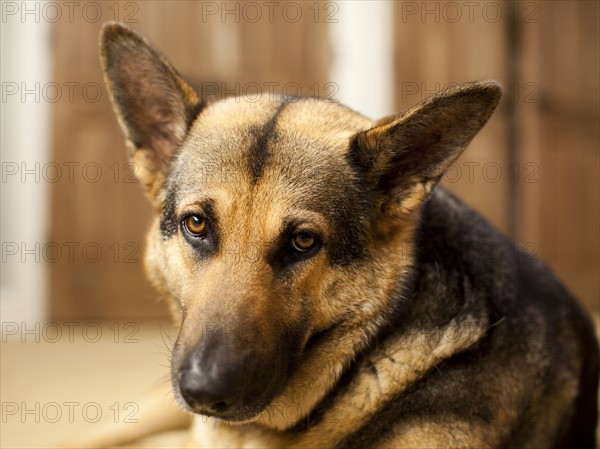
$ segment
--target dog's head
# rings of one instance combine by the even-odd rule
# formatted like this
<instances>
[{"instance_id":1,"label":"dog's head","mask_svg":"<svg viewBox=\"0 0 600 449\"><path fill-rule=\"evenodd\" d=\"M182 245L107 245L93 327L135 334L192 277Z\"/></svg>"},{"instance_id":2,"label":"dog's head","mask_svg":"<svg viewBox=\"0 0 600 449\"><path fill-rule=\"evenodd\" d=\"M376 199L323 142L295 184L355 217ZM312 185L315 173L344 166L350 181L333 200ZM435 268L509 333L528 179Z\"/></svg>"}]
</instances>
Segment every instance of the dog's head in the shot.
<instances>
[{"instance_id":1,"label":"dog's head","mask_svg":"<svg viewBox=\"0 0 600 449\"><path fill-rule=\"evenodd\" d=\"M448 167L488 119L500 98L500 87L492 82L469 83L443 92L405 112L376 122L338 104L307 98L232 98L211 104L204 103L161 54L143 38L119 24L106 24L101 37L101 59L117 115L126 135L131 158L138 167L137 173L158 213L149 235L146 263L151 279L173 300L181 330L173 351L172 376L175 393L189 410L236 422L253 419L287 386L309 353L335 335L343 343L345 330L369 325L385 314L396 297L404 274L410 265L413 234L420 207Z\"/></svg>"}]
</instances>

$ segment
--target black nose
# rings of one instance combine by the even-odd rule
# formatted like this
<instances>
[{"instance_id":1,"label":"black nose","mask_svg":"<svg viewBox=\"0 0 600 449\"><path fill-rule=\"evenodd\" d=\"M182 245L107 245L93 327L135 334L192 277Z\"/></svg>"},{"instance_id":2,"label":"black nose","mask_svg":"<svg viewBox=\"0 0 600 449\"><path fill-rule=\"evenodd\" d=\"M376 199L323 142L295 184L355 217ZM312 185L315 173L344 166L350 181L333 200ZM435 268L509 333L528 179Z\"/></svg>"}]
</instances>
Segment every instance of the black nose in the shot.
<instances>
[{"instance_id":1,"label":"black nose","mask_svg":"<svg viewBox=\"0 0 600 449\"><path fill-rule=\"evenodd\" d=\"M179 386L182 396L189 406L197 410L212 413L222 413L231 408L243 394L244 381L243 370L230 365L217 362L209 363L204 363L196 357L192 357L187 364L181 368Z\"/></svg>"}]
</instances>

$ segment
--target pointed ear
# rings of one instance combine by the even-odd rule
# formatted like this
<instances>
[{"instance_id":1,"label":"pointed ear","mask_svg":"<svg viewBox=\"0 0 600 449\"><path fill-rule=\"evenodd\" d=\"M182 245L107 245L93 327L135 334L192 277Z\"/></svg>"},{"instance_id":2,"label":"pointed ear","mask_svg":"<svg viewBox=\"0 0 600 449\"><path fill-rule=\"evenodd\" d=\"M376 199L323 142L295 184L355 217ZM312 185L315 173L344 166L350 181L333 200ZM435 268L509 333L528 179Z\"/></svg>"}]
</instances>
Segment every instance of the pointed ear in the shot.
<instances>
[{"instance_id":1,"label":"pointed ear","mask_svg":"<svg viewBox=\"0 0 600 449\"><path fill-rule=\"evenodd\" d=\"M127 138L130 158L137 166L137 176L145 186L151 199L156 200L163 184L165 174L177 150L183 142L193 121L203 106L198 96L180 76L163 55L158 52L145 38L120 23L107 23L102 29L100 39L100 53L105 82L109 91L118 120Z\"/></svg>"},{"instance_id":2,"label":"pointed ear","mask_svg":"<svg viewBox=\"0 0 600 449\"><path fill-rule=\"evenodd\" d=\"M498 103L502 93L500 85L494 81L467 83L442 91L409 110L395 116L389 116L375 123L373 127L354 136L352 140L349 156L350 162L365 177L372 187L383 193L381 208L386 215L403 216L418 208L441 178L451 163L458 158L467 145L488 120Z\"/></svg>"}]
</instances>

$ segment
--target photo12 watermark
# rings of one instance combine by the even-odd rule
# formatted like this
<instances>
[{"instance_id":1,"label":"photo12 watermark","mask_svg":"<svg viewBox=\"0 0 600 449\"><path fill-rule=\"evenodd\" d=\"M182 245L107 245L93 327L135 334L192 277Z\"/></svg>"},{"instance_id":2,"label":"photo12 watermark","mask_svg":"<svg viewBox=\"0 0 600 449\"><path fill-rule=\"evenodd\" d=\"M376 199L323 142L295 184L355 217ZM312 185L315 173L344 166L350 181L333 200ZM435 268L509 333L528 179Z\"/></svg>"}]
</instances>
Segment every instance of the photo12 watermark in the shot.
<instances>
[{"instance_id":1,"label":"photo12 watermark","mask_svg":"<svg viewBox=\"0 0 600 449\"><path fill-rule=\"evenodd\" d=\"M512 163L508 166L495 161L464 161L454 162L444 168L444 175L443 179L450 184L454 184L460 182L472 184L482 182L494 184L504 180L512 183L535 184L540 182L540 166L535 162Z\"/></svg>"},{"instance_id":2,"label":"photo12 watermark","mask_svg":"<svg viewBox=\"0 0 600 449\"><path fill-rule=\"evenodd\" d=\"M291 24L299 22L303 20L315 23L337 23L340 6L337 2L309 1L235 1L231 2L219 1L202 1L200 19L202 23L216 22L221 23L257 23L261 22L268 23L283 22Z\"/></svg>"},{"instance_id":3,"label":"photo12 watermark","mask_svg":"<svg viewBox=\"0 0 600 449\"><path fill-rule=\"evenodd\" d=\"M2 263L47 263L51 264L58 263L84 263L95 264L104 260L116 264L120 263L131 264L140 262L140 248L138 243L132 241L124 242L117 241L102 243L95 241L59 241L36 242L24 241L2 241Z\"/></svg>"},{"instance_id":4,"label":"photo12 watermark","mask_svg":"<svg viewBox=\"0 0 600 449\"><path fill-rule=\"evenodd\" d=\"M425 23L456 23L460 22L467 23L483 22L488 23L498 23L503 20L512 20L522 23L539 23L540 7L538 3L533 1L515 1L511 2L485 1L403 1L397 3L400 10L400 23L412 22Z\"/></svg>"},{"instance_id":5,"label":"photo12 watermark","mask_svg":"<svg viewBox=\"0 0 600 449\"><path fill-rule=\"evenodd\" d=\"M19 102L24 104L29 103L56 103L61 102L74 103L81 101L88 103L97 103L105 95L103 86L100 83L94 82L65 81L60 83L56 82L48 82L44 83L38 82L12 81L4 80L1 84L1 97L2 103L7 103L11 101Z\"/></svg>"},{"instance_id":6,"label":"photo12 watermark","mask_svg":"<svg viewBox=\"0 0 600 449\"><path fill-rule=\"evenodd\" d=\"M12 342L29 343L90 343L94 344L103 341L115 343L124 343L128 344L139 343L137 336L140 329L138 323L132 321L124 322L101 323L90 321L81 322L77 321L34 323L3 321L1 325L2 335L2 343Z\"/></svg>"},{"instance_id":7,"label":"photo12 watermark","mask_svg":"<svg viewBox=\"0 0 600 449\"><path fill-rule=\"evenodd\" d=\"M430 82L404 81L399 84L398 89L402 103L411 103L421 102L445 89L459 87L462 83L454 82L445 83L437 82ZM515 82L506 88L505 101L512 101L515 103L540 103L542 98L539 84L531 81Z\"/></svg>"},{"instance_id":8,"label":"photo12 watermark","mask_svg":"<svg viewBox=\"0 0 600 449\"><path fill-rule=\"evenodd\" d=\"M139 17L140 3L131 1L122 2L114 1L9 1L3 0L0 5L1 20L3 24L12 22L27 23L55 23L62 21L73 23L81 21L89 23L95 23L103 21L118 21L126 23L139 23Z\"/></svg>"},{"instance_id":9,"label":"photo12 watermark","mask_svg":"<svg viewBox=\"0 0 600 449\"><path fill-rule=\"evenodd\" d=\"M43 162L3 161L1 165L1 180L2 184L11 183L48 183L52 184L61 183L88 183L95 184L102 181L127 184L140 182L136 176L140 168L137 164L130 162L101 163L94 161L83 162L79 161Z\"/></svg>"},{"instance_id":10,"label":"photo12 watermark","mask_svg":"<svg viewBox=\"0 0 600 449\"><path fill-rule=\"evenodd\" d=\"M75 423L80 422L97 423L104 417L110 416L114 423L138 423L140 419L136 417L141 407L135 402L127 402L123 403L115 402L104 408L100 403L93 401L88 402L72 401L26 402L2 401L2 423L18 422L23 423Z\"/></svg>"}]
</instances>

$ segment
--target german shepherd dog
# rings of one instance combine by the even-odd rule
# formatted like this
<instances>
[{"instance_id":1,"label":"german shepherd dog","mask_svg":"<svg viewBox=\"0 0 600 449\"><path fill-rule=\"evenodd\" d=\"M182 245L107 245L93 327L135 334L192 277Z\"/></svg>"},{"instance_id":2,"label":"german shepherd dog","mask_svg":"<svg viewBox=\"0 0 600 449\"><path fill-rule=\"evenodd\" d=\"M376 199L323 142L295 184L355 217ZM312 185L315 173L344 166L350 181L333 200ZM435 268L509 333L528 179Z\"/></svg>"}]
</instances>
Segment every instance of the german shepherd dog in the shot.
<instances>
[{"instance_id":1,"label":"german shepherd dog","mask_svg":"<svg viewBox=\"0 0 600 449\"><path fill-rule=\"evenodd\" d=\"M172 390L181 408L193 415L190 447L249 448L591 448L595 446L599 357L593 325L575 300L541 262L524 253L458 199L436 184L490 117L501 97L501 87L493 81L471 82L442 91L402 113L374 121L340 104L308 98L233 98L207 103L186 83L168 61L146 39L121 24L108 23L101 33L101 59L106 81L139 178L157 212L148 237L146 268L151 282L170 300L179 331L171 359Z\"/></svg>"}]
</instances>

